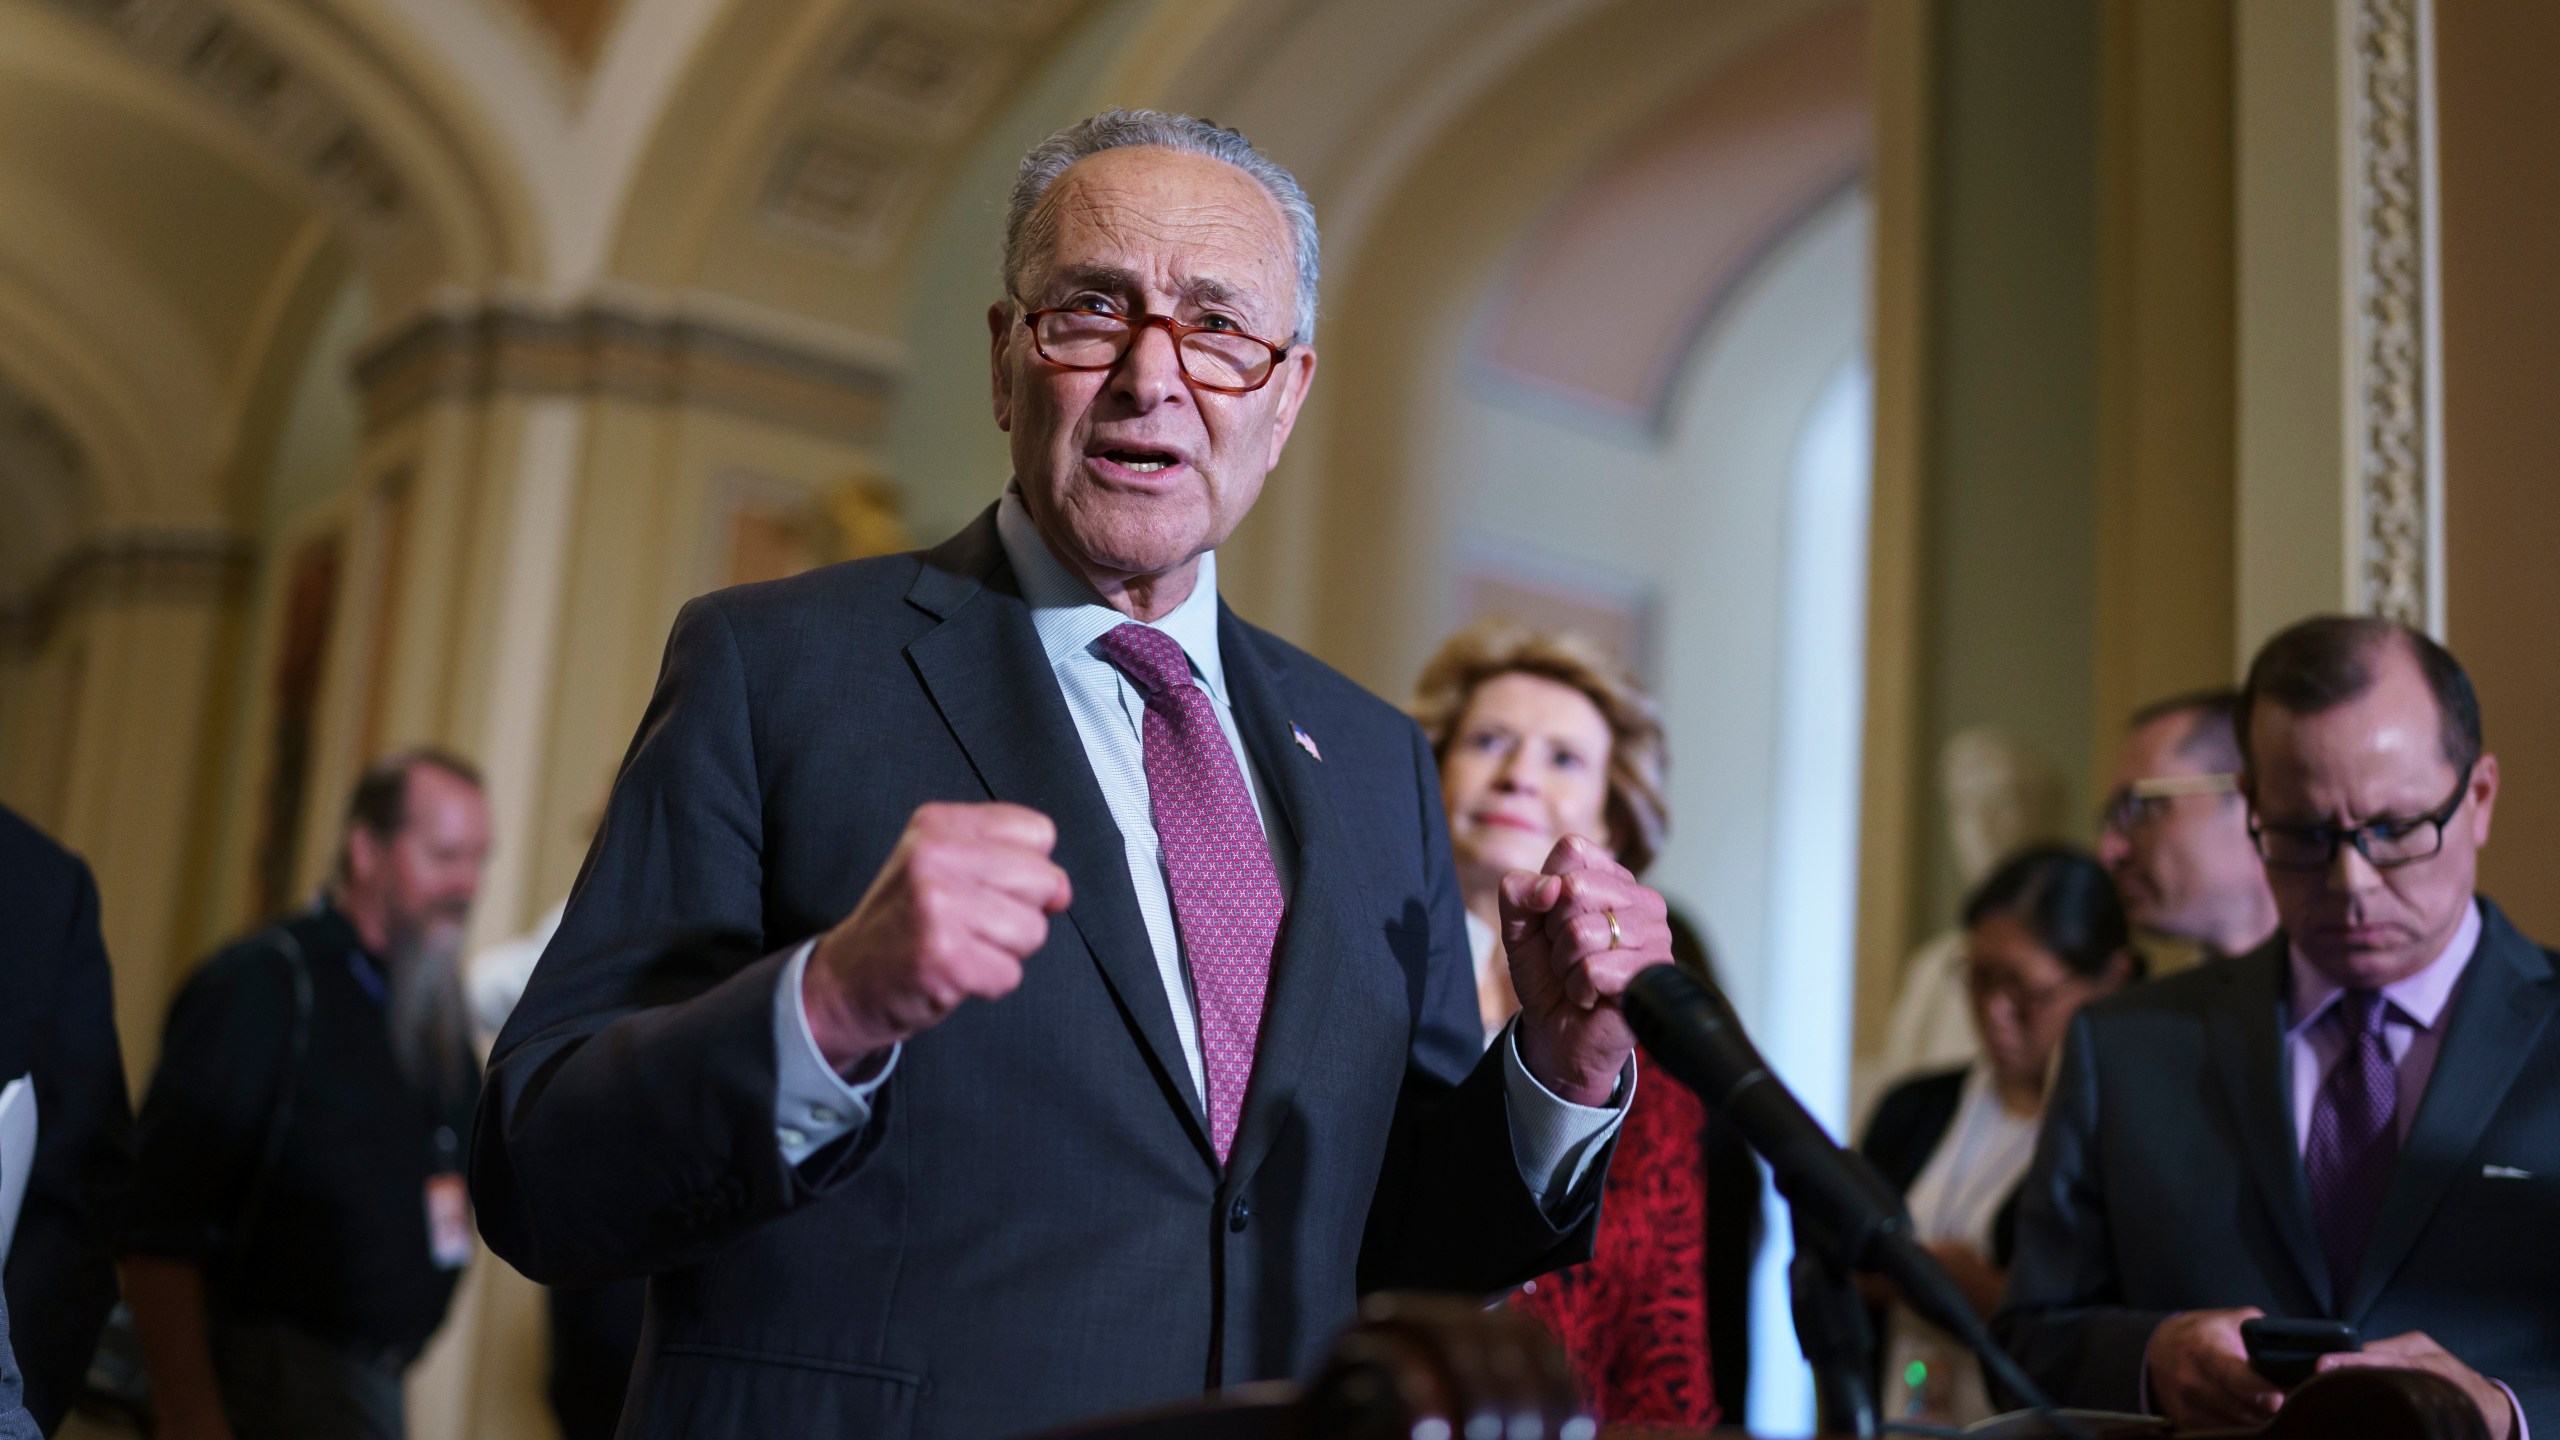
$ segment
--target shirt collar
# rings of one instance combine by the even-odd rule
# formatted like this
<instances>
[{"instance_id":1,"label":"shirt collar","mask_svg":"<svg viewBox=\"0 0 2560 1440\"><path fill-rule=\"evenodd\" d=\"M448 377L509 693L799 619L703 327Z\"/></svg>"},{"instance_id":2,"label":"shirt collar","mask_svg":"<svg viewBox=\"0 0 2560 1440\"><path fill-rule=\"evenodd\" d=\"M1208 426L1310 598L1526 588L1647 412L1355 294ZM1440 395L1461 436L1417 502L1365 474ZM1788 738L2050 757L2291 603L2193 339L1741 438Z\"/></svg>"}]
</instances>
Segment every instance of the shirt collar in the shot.
<instances>
[{"instance_id":1,"label":"shirt collar","mask_svg":"<svg viewBox=\"0 0 2560 1440\"><path fill-rule=\"evenodd\" d=\"M997 506L998 536L1032 616L1044 650L1053 668L1090 651L1093 642L1130 618L1104 604L1084 580L1070 572L1052 553L1031 520L1015 485L1009 483ZM1166 615L1149 624L1176 639L1210 694L1222 705L1229 703L1219 647L1215 552L1202 553L1191 595Z\"/></svg>"},{"instance_id":2,"label":"shirt collar","mask_svg":"<svg viewBox=\"0 0 2560 1440\"><path fill-rule=\"evenodd\" d=\"M2467 908L2461 924L2437 958L2421 970L2382 988L2381 994L2398 1014L2421 1031L2433 1029L2477 949L2484 925L2476 898ZM2308 962L2297 947L2288 946L2291 1013L2296 1018L2288 1030L2288 1038L2306 1032L2342 994L2344 989L2325 977Z\"/></svg>"}]
</instances>

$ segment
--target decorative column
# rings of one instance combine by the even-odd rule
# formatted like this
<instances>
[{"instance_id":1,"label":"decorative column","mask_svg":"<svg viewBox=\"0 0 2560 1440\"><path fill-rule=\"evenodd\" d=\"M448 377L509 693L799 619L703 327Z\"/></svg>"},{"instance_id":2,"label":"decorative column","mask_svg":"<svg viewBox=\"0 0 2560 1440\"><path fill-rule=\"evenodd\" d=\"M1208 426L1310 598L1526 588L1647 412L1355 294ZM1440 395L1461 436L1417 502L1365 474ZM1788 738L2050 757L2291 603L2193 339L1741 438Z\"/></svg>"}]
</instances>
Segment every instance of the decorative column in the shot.
<instances>
[{"instance_id":1,"label":"decorative column","mask_svg":"<svg viewBox=\"0 0 2560 1440\"><path fill-rule=\"evenodd\" d=\"M522 932L570 888L606 787L645 707L673 611L694 593L903 543L894 495L870 485L896 372L843 339L758 316L692 314L671 297L624 289L562 307L502 299L454 304L392 326L355 361L366 426L361 482L375 518L356 533L349 631L359 642L336 667L313 793L333 798L374 751L432 739L479 761L486 779L495 842L471 928L474 948ZM538 1432L542 1356L540 1291L486 1256L472 1266L446 1325L410 1377L410 1432L418 1440ZM334 822L314 808L313 835Z\"/></svg>"},{"instance_id":2,"label":"decorative column","mask_svg":"<svg viewBox=\"0 0 2560 1440\"><path fill-rule=\"evenodd\" d=\"M2439 329L2432 23L2430 0L2349 0L2353 11L2348 40L2352 106L2348 282L2352 288L2352 504L2357 608L2444 635L2442 386Z\"/></svg>"},{"instance_id":3,"label":"decorative column","mask_svg":"<svg viewBox=\"0 0 2560 1440\"><path fill-rule=\"evenodd\" d=\"M2274 631L2312 612L2351 611L2386 615L2443 633L2441 380L2439 365L2432 0L2333 0L2327 4L2243 4L2235 7L2238 181L2238 501L2235 654L2243 662Z\"/></svg>"}]
</instances>

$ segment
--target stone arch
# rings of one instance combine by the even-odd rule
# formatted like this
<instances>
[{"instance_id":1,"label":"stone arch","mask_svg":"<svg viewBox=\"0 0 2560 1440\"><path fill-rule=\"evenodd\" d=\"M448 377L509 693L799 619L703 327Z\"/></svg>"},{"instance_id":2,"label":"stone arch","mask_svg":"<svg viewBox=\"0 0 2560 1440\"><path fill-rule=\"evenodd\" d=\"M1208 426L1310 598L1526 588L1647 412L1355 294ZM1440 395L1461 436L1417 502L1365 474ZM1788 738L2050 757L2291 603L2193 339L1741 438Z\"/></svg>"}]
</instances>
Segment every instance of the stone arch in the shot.
<instances>
[{"instance_id":1,"label":"stone arch","mask_svg":"<svg viewBox=\"0 0 2560 1440\"><path fill-rule=\"evenodd\" d=\"M900 346L906 281L941 194L1018 88L1105 6L1077 0L1005 4L896 5L879 0L739 0L705 41L659 116L619 217L607 272L618 282L691 296L772 329L790 328L889 360Z\"/></svg>"}]
</instances>

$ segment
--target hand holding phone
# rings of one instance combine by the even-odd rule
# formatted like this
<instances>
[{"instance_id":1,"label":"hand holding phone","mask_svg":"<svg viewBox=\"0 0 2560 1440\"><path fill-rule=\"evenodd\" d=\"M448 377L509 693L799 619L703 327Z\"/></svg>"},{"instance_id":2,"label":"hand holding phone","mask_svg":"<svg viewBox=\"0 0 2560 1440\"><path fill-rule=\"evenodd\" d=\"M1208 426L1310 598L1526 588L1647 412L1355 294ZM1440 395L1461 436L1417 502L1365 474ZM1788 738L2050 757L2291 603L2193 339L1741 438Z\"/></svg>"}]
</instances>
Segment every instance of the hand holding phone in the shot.
<instances>
[{"instance_id":1,"label":"hand holding phone","mask_svg":"<svg viewBox=\"0 0 2560 1440\"><path fill-rule=\"evenodd\" d=\"M2319 1319L2304 1320L2261 1317L2242 1322L2241 1336L2251 1368L2270 1382L2289 1390L2311 1378L2322 1355L2356 1351L2362 1347L2355 1327L2343 1321Z\"/></svg>"}]
</instances>

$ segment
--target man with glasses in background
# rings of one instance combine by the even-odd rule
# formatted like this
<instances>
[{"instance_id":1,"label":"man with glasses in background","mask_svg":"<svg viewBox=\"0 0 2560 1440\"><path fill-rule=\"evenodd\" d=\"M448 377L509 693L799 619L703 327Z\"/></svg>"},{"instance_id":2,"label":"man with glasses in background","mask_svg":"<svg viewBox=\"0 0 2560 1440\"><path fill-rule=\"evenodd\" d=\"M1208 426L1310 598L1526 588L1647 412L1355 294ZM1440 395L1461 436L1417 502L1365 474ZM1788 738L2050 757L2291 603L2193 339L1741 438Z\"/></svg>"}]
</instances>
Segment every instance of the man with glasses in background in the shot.
<instances>
[{"instance_id":1,"label":"man with glasses in background","mask_svg":"<svg viewBox=\"0 0 2560 1440\"><path fill-rule=\"evenodd\" d=\"M1998 1333L2031 1373L2064 1404L2156 1411L2189 1428L2258 1425L2283 1404L2283 1391L2249 1366L2241 1326L2250 1319L2339 1320L2353 1326L2360 1345L2318 1363L2425 1369L2454 1382L2477 1406L2493 1440L2560 1428L2560 1247L2550 1243L2560 1193L2560 958L2526 938L2473 886L2500 786L2497 759L2484 751L2478 703L2461 665L2431 638L2385 620L2322 616L2281 632L2256 656L2238 706L2242 791L2282 928L2253 953L2174 977L2083 1010L2067 1040L2037 1157L2020 1201L2016 1257Z\"/></svg>"},{"instance_id":2,"label":"man with glasses in background","mask_svg":"<svg viewBox=\"0 0 2560 1440\"><path fill-rule=\"evenodd\" d=\"M2193 947L2205 961L2246 954L2265 942L2277 928L2277 910L2248 827L2248 811L2238 792L2240 751L2235 719L2241 696L2234 690L2180 694L2137 711L2119 750L2114 783L2100 816L2098 854L2113 878L2134 925L2148 935Z\"/></svg>"}]
</instances>

